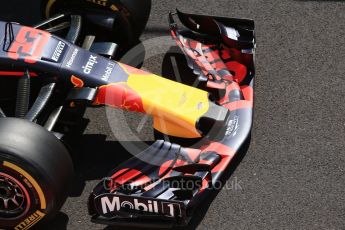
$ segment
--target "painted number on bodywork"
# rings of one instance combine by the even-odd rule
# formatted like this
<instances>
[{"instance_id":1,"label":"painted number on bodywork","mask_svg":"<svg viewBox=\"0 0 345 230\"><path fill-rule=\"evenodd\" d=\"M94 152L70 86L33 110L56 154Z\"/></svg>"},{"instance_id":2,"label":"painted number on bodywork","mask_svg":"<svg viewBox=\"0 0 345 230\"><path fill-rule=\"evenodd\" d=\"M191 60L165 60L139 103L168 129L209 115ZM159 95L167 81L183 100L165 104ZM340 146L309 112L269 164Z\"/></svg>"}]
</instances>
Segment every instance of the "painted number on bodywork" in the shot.
<instances>
[{"instance_id":1,"label":"painted number on bodywork","mask_svg":"<svg viewBox=\"0 0 345 230\"><path fill-rule=\"evenodd\" d=\"M49 33L39 30L27 27L22 27L19 31L8 52L8 56L12 59L17 60L21 57L23 57L25 62L31 64L36 63L39 58L41 57L44 47L48 42L51 35Z\"/></svg>"}]
</instances>

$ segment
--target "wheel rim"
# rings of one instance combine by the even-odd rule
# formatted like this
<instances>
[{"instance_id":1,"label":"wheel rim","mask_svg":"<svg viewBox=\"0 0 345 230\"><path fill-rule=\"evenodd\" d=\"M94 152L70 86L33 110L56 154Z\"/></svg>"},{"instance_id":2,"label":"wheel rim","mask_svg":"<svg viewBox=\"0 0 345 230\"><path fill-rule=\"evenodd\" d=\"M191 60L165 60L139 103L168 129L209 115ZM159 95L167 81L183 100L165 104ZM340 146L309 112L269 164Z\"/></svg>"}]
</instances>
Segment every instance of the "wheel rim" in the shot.
<instances>
[{"instance_id":1,"label":"wheel rim","mask_svg":"<svg viewBox=\"0 0 345 230\"><path fill-rule=\"evenodd\" d=\"M24 186L18 180L13 177L9 175L4 173L0 173L0 217L7 218L17 218L21 216L26 214L30 206L30 198L28 192Z\"/></svg>"}]
</instances>

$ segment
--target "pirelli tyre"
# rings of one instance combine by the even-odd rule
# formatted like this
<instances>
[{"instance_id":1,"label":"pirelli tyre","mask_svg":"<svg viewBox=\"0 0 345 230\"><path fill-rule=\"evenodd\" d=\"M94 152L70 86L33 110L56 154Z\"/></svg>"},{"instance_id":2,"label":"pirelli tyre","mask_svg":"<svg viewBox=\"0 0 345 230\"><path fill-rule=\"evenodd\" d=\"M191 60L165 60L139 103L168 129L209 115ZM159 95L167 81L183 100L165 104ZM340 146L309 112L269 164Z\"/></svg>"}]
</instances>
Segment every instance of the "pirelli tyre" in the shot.
<instances>
[{"instance_id":1,"label":"pirelli tyre","mask_svg":"<svg viewBox=\"0 0 345 230\"><path fill-rule=\"evenodd\" d=\"M0 118L0 229L9 229L24 230L41 224L53 217L61 207L67 197L73 173L73 168L72 161L65 147L54 135L38 125L22 119L12 118Z\"/></svg>"}]
</instances>

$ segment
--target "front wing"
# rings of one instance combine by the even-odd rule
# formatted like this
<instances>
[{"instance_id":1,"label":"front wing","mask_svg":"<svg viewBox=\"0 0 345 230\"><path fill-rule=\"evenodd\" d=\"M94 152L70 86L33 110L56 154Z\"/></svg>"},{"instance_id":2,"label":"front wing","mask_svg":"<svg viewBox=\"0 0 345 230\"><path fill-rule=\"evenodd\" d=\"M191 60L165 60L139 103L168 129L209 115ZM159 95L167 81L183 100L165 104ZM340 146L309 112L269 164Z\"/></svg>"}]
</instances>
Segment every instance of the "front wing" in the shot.
<instances>
[{"instance_id":1,"label":"front wing","mask_svg":"<svg viewBox=\"0 0 345 230\"><path fill-rule=\"evenodd\" d=\"M169 15L171 33L173 38L186 56L188 66L192 68L198 79L214 99L215 103L227 109L229 114L223 127L210 128L210 134L204 140L204 144L198 149L188 148L161 140L157 140L151 147L116 168L96 186L89 198L89 212L94 222L120 226L161 227L184 226L188 224L195 209L214 191L221 188L221 184L235 155L249 138L252 125L253 103L253 88L255 72L254 63L255 48L254 25L253 20L217 17L186 14L178 11L177 15L187 30L179 30L173 14Z\"/></svg>"}]
</instances>

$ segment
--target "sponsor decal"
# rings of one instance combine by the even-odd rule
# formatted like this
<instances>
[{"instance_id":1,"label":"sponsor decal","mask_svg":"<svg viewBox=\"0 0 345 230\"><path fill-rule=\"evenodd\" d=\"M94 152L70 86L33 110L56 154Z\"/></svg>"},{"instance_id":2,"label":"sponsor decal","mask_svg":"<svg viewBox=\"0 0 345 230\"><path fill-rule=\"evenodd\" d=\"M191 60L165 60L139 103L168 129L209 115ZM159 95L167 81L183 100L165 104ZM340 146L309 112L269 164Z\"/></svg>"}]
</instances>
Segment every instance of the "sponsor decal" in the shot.
<instances>
[{"instance_id":1,"label":"sponsor decal","mask_svg":"<svg viewBox=\"0 0 345 230\"><path fill-rule=\"evenodd\" d=\"M96 207L98 211L102 216L109 217L114 216L118 212L145 212L172 217L183 217L182 206L183 204L176 202L170 202L159 200L153 199L137 198L129 196L120 195L112 194L104 194L95 198Z\"/></svg>"},{"instance_id":2,"label":"sponsor decal","mask_svg":"<svg viewBox=\"0 0 345 230\"><path fill-rule=\"evenodd\" d=\"M70 81L71 79L71 83L75 86L73 87L80 88L84 86L84 84L83 80L82 80L79 78L73 75L72 74Z\"/></svg>"},{"instance_id":3,"label":"sponsor decal","mask_svg":"<svg viewBox=\"0 0 345 230\"><path fill-rule=\"evenodd\" d=\"M41 220L45 215L45 214L37 210L36 212L31 215L19 224L13 229L17 230L26 230L30 228Z\"/></svg>"},{"instance_id":4,"label":"sponsor decal","mask_svg":"<svg viewBox=\"0 0 345 230\"><path fill-rule=\"evenodd\" d=\"M116 6L115 4L112 4L110 7L111 10L117 12L115 11L119 11L119 10Z\"/></svg>"},{"instance_id":5,"label":"sponsor decal","mask_svg":"<svg viewBox=\"0 0 345 230\"><path fill-rule=\"evenodd\" d=\"M66 67L71 68L71 66L72 66L77 55L79 51L77 48L75 48L71 56L66 65Z\"/></svg>"},{"instance_id":6,"label":"sponsor decal","mask_svg":"<svg viewBox=\"0 0 345 230\"><path fill-rule=\"evenodd\" d=\"M109 0L87 0L85 1L89 2L102 6L106 6L108 1Z\"/></svg>"},{"instance_id":7,"label":"sponsor decal","mask_svg":"<svg viewBox=\"0 0 345 230\"><path fill-rule=\"evenodd\" d=\"M63 52L66 45L67 44L61 41L59 41L57 46L53 54L52 59L53 60L56 62L58 62L61 56L61 55Z\"/></svg>"},{"instance_id":8,"label":"sponsor decal","mask_svg":"<svg viewBox=\"0 0 345 230\"><path fill-rule=\"evenodd\" d=\"M94 66L94 65L98 63L97 60L97 56L91 54L88 61L85 66L82 66L82 68L84 72L84 73L89 74L90 74Z\"/></svg>"},{"instance_id":9,"label":"sponsor decal","mask_svg":"<svg viewBox=\"0 0 345 230\"><path fill-rule=\"evenodd\" d=\"M108 81L115 66L115 62L109 62L106 68L105 72L101 78L102 80L107 81Z\"/></svg>"},{"instance_id":10,"label":"sponsor decal","mask_svg":"<svg viewBox=\"0 0 345 230\"><path fill-rule=\"evenodd\" d=\"M226 134L224 135L228 136L230 135L235 136L237 133L239 127L238 122L239 122L239 118L236 114L233 119L229 121L226 131Z\"/></svg>"},{"instance_id":11,"label":"sponsor decal","mask_svg":"<svg viewBox=\"0 0 345 230\"><path fill-rule=\"evenodd\" d=\"M108 4L109 6L108 1L109 0L85 0L88 2L99 5L105 7L107 7ZM115 11L119 11L118 7L114 4L109 3L112 4L109 7L111 10L117 12Z\"/></svg>"}]
</instances>

